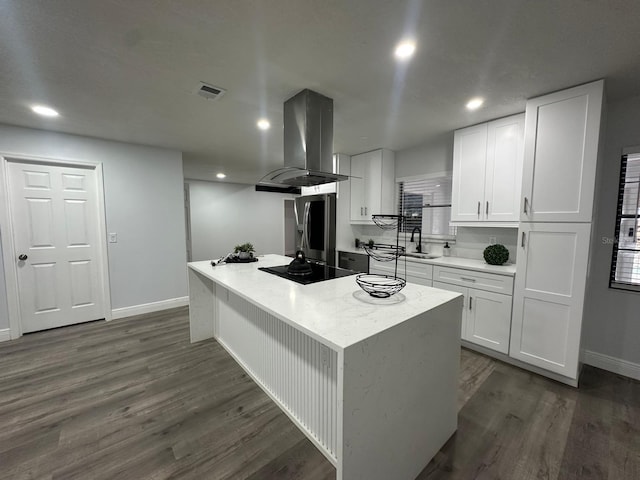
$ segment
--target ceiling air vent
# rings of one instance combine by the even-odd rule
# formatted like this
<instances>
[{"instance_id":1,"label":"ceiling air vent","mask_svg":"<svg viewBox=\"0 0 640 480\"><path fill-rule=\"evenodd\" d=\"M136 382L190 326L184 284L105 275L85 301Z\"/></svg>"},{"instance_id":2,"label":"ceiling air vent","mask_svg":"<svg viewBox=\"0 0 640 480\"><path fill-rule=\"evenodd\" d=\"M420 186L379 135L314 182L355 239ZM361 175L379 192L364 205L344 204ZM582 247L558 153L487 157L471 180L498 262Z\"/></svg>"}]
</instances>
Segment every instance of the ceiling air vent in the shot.
<instances>
[{"instance_id":1,"label":"ceiling air vent","mask_svg":"<svg viewBox=\"0 0 640 480\"><path fill-rule=\"evenodd\" d=\"M216 100L223 96L226 91L227 90L202 82L201 81L196 90L196 94L205 98L209 100Z\"/></svg>"}]
</instances>

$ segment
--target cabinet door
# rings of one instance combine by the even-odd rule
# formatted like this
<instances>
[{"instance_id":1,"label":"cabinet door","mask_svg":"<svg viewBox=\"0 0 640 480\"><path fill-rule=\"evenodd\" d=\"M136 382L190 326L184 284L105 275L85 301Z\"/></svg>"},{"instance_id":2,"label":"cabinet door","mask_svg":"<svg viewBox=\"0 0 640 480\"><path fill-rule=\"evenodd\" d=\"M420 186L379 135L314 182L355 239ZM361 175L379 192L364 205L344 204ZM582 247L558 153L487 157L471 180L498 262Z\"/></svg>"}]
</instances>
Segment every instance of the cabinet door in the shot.
<instances>
[{"instance_id":1,"label":"cabinet door","mask_svg":"<svg viewBox=\"0 0 640 480\"><path fill-rule=\"evenodd\" d=\"M599 81L533 99L527 101L524 147L524 162L521 211L520 219L524 222L591 222L592 216L595 178L604 82Z\"/></svg>"},{"instance_id":2,"label":"cabinet door","mask_svg":"<svg viewBox=\"0 0 640 480\"><path fill-rule=\"evenodd\" d=\"M519 251L517 257L517 272L514 291L512 325L509 356L563 375L573 379L577 378L580 340L590 237L590 224L576 224L560 223L552 224L522 223L519 232Z\"/></svg>"},{"instance_id":3,"label":"cabinet door","mask_svg":"<svg viewBox=\"0 0 640 480\"><path fill-rule=\"evenodd\" d=\"M506 354L508 353L511 321L512 296L479 290L469 289L468 300L467 322L464 339L487 348Z\"/></svg>"},{"instance_id":4,"label":"cabinet door","mask_svg":"<svg viewBox=\"0 0 640 480\"><path fill-rule=\"evenodd\" d=\"M351 160L351 223L373 224L372 215L377 214L396 214L395 195L395 159L392 151L381 149L353 156Z\"/></svg>"},{"instance_id":5,"label":"cabinet door","mask_svg":"<svg viewBox=\"0 0 640 480\"><path fill-rule=\"evenodd\" d=\"M469 289L467 288L441 282L433 281L433 287L445 290L459 293L463 295L463 305L461 327L461 338L466 339L467 337L466 329L467 319L468 299Z\"/></svg>"},{"instance_id":6,"label":"cabinet door","mask_svg":"<svg viewBox=\"0 0 640 480\"><path fill-rule=\"evenodd\" d=\"M414 275L408 274L405 277L406 282L431 287L433 282L430 279L426 279L422 277ZM402 276L401 272L398 276Z\"/></svg>"},{"instance_id":7,"label":"cabinet door","mask_svg":"<svg viewBox=\"0 0 640 480\"><path fill-rule=\"evenodd\" d=\"M487 124L482 124L453 132L454 133L453 168L452 193L452 206L451 221L482 221L485 181L485 171L487 144Z\"/></svg>"},{"instance_id":8,"label":"cabinet door","mask_svg":"<svg viewBox=\"0 0 640 480\"><path fill-rule=\"evenodd\" d=\"M518 222L520 214L519 210L522 182L524 113L494 121L488 124L487 141L487 156L485 176L484 219L488 221L506 222L504 221Z\"/></svg>"},{"instance_id":9,"label":"cabinet door","mask_svg":"<svg viewBox=\"0 0 640 480\"><path fill-rule=\"evenodd\" d=\"M366 158L362 155L356 155L351 158L351 176L349 180L350 184L350 200L351 212L350 217L351 221L362 221L364 217L364 189L366 166Z\"/></svg>"},{"instance_id":10,"label":"cabinet door","mask_svg":"<svg viewBox=\"0 0 640 480\"><path fill-rule=\"evenodd\" d=\"M378 151L370 152L363 154L366 159L364 180L364 220L371 220L372 214L379 214L380 205L382 178L382 153L379 149Z\"/></svg>"}]
</instances>

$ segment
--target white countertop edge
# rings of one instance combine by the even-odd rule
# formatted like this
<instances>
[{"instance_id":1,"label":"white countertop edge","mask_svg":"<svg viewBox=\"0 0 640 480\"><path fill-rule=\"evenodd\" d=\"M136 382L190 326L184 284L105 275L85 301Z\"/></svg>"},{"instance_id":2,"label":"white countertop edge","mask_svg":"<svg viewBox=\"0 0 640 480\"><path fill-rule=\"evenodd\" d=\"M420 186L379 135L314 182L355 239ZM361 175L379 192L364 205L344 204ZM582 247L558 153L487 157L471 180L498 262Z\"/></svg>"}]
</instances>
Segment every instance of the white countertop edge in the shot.
<instances>
[{"instance_id":1,"label":"white countertop edge","mask_svg":"<svg viewBox=\"0 0 640 480\"><path fill-rule=\"evenodd\" d=\"M355 275L308 285L302 285L256 269L260 267L279 265L290 262L290 258L277 255L260 256L258 262L246 264L235 264L212 267L210 261L192 262L187 266L263 310L338 352L346 349L416 316L457 298L460 294L410 283L400 292L406 299L402 303L381 305L357 300L356 296L362 294L361 298L374 302L355 283ZM261 281L268 280L268 288L257 298L249 294L257 273ZM393 315L388 315L385 309L398 306Z\"/></svg>"}]
</instances>

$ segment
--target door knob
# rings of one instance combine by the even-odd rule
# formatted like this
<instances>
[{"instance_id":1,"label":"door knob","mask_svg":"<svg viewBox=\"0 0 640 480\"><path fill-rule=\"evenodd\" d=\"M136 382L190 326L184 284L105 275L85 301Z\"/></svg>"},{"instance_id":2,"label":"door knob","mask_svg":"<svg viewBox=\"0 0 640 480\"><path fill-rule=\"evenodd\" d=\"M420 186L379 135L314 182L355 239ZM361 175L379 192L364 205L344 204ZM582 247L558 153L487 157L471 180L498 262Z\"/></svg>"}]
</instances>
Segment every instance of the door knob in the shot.
<instances>
[{"instance_id":1,"label":"door knob","mask_svg":"<svg viewBox=\"0 0 640 480\"><path fill-rule=\"evenodd\" d=\"M19 257L18 257L20 261L24 261L27 260L28 256L25 254L20 254Z\"/></svg>"}]
</instances>

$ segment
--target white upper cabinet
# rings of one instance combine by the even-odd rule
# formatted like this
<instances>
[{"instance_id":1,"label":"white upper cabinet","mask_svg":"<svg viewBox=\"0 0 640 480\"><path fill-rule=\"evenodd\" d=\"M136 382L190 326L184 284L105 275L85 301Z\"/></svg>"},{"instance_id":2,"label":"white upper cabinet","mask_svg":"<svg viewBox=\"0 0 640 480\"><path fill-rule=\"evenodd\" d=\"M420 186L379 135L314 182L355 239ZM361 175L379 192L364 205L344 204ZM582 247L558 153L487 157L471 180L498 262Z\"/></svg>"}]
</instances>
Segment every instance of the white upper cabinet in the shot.
<instances>
[{"instance_id":1,"label":"white upper cabinet","mask_svg":"<svg viewBox=\"0 0 640 480\"><path fill-rule=\"evenodd\" d=\"M525 222L590 222L592 218L595 179L604 84L603 80L543 96L527 101L524 149L524 162L520 221Z\"/></svg>"},{"instance_id":2,"label":"white upper cabinet","mask_svg":"<svg viewBox=\"0 0 640 480\"><path fill-rule=\"evenodd\" d=\"M318 185L307 187L301 187L301 195L304 196L325 194L336 193L337 191L337 182L329 182L331 183L326 183Z\"/></svg>"},{"instance_id":3,"label":"white upper cabinet","mask_svg":"<svg viewBox=\"0 0 640 480\"><path fill-rule=\"evenodd\" d=\"M351 156L351 176L350 180L351 204L350 215L351 223L358 224L372 224L372 214L396 214L395 193L395 160L394 153L389 150L382 149Z\"/></svg>"},{"instance_id":4,"label":"white upper cabinet","mask_svg":"<svg viewBox=\"0 0 640 480\"><path fill-rule=\"evenodd\" d=\"M487 133L487 124L482 124L453 132L454 134L453 169L452 192L452 207L451 222L479 222L482 218L482 204L484 200Z\"/></svg>"},{"instance_id":5,"label":"white upper cabinet","mask_svg":"<svg viewBox=\"0 0 640 480\"><path fill-rule=\"evenodd\" d=\"M452 203L452 222L458 224L490 223L497 226L504 225L513 226L519 221L520 190L522 179L523 141L524 127L524 113L459 130L454 132Z\"/></svg>"},{"instance_id":6,"label":"white upper cabinet","mask_svg":"<svg viewBox=\"0 0 640 480\"><path fill-rule=\"evenodd\" d=\"M487 148L487 156L485 176L485 220L501 222L517 222L519 218L519 208L521 191L524 141L523 143L525 118L524 113L494 121L488 124Z\"/></svg>"}]
</instances>

